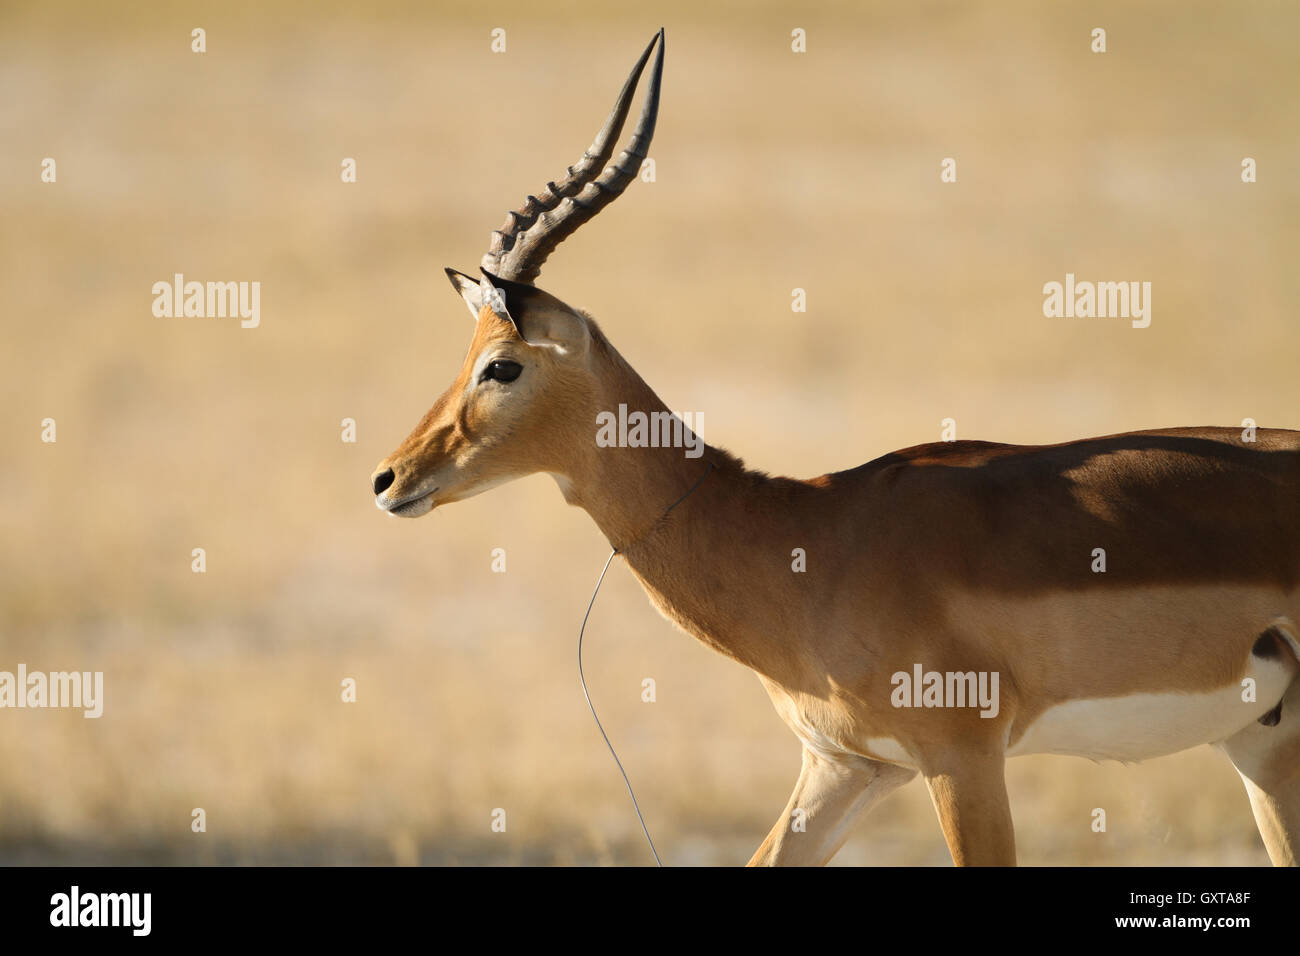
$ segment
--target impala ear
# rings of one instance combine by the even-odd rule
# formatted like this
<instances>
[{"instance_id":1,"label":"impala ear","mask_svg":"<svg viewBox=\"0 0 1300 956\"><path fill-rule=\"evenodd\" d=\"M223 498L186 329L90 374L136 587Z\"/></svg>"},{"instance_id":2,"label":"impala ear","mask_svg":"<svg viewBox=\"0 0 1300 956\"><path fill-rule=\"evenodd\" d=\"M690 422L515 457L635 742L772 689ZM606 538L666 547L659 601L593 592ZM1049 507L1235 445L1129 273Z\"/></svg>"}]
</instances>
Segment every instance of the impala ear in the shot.
<instances>
[{"instance_id":1,"label":"impala ear","mask_svg":"<svg viewBox=\"0 0 1300 956\"><path fill-rule=\"evenodd\" d=\"M445 272L454 287L465 303L471 314L476 320L484 304L480 281L451 268L446 268Z\"/></svg>"},{"instance_id":2,"label":"impala ear","mask_svg":"<svg viewBox=\"0 0 1300 956\"><path fill-rule=\"evenodd\" d=\"M500 278L481 268L485 281L480 290L480 301L511 322L522 339L529 345L553 348L561 352L575 355L585 353L590 343L591 335L586 319L582 315L554 296L533 286Z\"/></svg>"}]
</instances>

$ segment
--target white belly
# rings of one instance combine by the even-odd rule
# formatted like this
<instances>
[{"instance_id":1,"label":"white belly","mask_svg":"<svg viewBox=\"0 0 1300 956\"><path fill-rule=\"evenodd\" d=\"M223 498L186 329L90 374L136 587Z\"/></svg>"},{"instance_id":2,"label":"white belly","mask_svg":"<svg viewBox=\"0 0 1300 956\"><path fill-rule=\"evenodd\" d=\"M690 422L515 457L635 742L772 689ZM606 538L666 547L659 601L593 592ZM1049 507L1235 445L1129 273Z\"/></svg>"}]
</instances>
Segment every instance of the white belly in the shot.
<instances>
[{"instance_id":1,"label":"white belly","mask_svg":"<svg viewBox=\"0 0 1300 956\"><path fill-rule=\"evenodd\" d=\"M1261 660L1251 657L1246 676L1255 680L1254 701L1243 700L1244 686L1238 683L1205 693L1135 694L1121 697L1073 700L1052 707L1041 714L1007 752L1008 756L1045 753L1134 762L1174 753L1191 747L1225 739L1264 715L1282 698L1296 671L1290 660Z\"/></svg>"}]
</instances>

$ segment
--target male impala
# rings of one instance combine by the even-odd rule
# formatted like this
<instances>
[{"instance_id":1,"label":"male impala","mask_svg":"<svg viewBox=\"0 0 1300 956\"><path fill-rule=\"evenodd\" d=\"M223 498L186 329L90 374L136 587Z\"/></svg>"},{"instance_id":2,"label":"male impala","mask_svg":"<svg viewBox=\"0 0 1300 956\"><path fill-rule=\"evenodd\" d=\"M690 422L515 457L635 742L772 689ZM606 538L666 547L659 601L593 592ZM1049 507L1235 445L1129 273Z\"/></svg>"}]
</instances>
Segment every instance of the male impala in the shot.
<instances>
[{"instance_id":1,"label":"male impala","mask_svg":"<svg viewBox=\"0 0 1300 956\"><path fill-rule=\"evenodd\" d=\"M789 803L750 863L822 864L836 852L859 815L920 772L927 784L953 859L958 865L1015 863L1015 842L1003 773L1007 756L1048 752L1133 762L1212 742L1224 750L1243 778L1265 846L1274 864L1295 864L1300 849L1300 499L1300 432L1202 427L1136 432L1040 447L964 441L910 447L850 470L805 480L768 477L712 445L696 458L670 447L607 447L596 441L598 415L620 408L666 414L666 407L589 316L532 285L551 250L623 191L636 174L655 130L664 50L662 30L641 55L597 139L565 176L509 216L482 260L484 282L447 270L477 323L461 374L372 478L380 509L409 518L533 472L553 474L567 502L587 510L665 616L705 644L756 671L778 711L803 744L802 768ZM641 74L658 42L647 96L630 145L607 167Z\"/></svg>"}]
</instances>

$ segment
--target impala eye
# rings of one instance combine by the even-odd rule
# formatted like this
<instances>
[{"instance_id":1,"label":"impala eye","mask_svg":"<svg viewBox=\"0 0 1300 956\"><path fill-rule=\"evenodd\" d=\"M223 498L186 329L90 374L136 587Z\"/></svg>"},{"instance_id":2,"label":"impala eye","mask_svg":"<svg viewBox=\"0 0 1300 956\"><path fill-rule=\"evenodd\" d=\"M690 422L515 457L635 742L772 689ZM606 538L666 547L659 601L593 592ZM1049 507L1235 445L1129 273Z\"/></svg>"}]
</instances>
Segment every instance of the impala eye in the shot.
<instances>
[{"instance_id":1,"label":"impala eye","mask_svg":"<svg viewBox=\"0 0 1300 956\"><path fill-rule=\"evenodd\" d=\"M496 360L489 363L482 374L482 380L495 380L503 382L511 382L518 378L522 371L522 367L519 363L508 360Z\"/></svg>"}]
</instances>

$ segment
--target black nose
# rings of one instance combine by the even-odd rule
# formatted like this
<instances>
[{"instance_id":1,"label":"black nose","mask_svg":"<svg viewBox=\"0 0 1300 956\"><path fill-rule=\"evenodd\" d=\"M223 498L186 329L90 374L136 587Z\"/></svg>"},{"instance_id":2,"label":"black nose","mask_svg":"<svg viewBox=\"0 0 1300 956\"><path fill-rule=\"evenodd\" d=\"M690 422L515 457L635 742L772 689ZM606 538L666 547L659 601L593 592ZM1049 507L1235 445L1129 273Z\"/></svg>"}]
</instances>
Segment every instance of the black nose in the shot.
<instances>
[{"instance_id":1,"label":"black nose","mask_svg":"<svg viewBox=\"0 0 1300 956\"><path fill-rule=\"evenodd\" d=\"M393 484L395 477L394 471L390 468L373 476L373 487L375 495L380 495Z\"/></svg>"}]
</instances>

